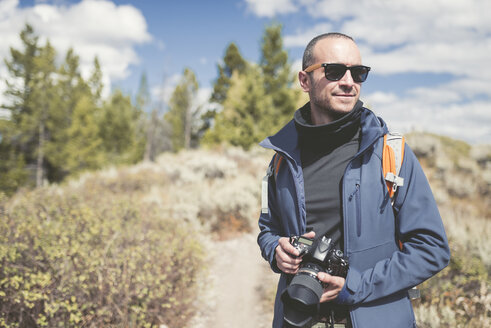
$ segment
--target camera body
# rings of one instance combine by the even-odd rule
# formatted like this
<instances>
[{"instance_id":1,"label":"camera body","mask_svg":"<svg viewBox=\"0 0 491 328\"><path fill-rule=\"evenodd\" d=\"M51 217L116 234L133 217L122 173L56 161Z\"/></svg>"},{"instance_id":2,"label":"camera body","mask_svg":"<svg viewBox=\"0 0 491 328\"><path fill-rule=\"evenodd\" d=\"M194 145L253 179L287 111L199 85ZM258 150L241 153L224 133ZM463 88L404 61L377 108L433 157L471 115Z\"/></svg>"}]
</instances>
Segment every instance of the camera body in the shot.
<instances>
[{"instance_id":1,"label":"camera body","mask_svg":"<svg viewBox=\"0 0 491 328\"><path fill-rule=\"evenodd\" d=\"M324 236L320 239L312 239L301 236L290 237L290 244L298 250L300 254L299 256L303 258L298 274L302 272L309 274L315 274L316 279L317 273L322 271L334 276L339 276L345 278L347 274L349 266L342 251L335 249L331 239Z\"/></svg>"},{"instance_id":2,"label":"camera body","mask_svg":"<svg viewBox=\"0 0 491 328\"><path fill-rule=\"evenodd\" d=\"M326 285L316 277L319 272L325 272L334 276L346 277L349 268L348 261L345 259L342 251L335 248L331 239L324 236L322 238L312 239L300 236L294 236L290 238L290 244L298 250L302 258L302 262L299 269L287 287L282 293L281 297L284 307L284 319L290 326L297 327L303 327L311 323L316 314L320 299Z\"/></svg>"}]
</instances>

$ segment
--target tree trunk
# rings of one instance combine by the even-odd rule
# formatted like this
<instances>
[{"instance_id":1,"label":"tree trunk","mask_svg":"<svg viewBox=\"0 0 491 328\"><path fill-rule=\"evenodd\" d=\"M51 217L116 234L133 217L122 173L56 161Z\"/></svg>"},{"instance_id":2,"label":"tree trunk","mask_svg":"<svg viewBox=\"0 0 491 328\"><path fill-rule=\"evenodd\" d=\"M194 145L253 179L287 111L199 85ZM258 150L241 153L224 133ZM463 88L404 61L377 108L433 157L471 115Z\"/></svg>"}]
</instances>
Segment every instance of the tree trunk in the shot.
<instances>
[{"instance_id":1,"label":"tree trunk","mask_svg":"<svg viewBox=\"0 0 491 328\"><path fill-rule=\"evenodd\" d=\"M147 127L145 152L144 155L144 161L154 161L155 157L155 133L156 127L158 120L157 113L156 109L152 110L152 111L148 126Z\"/></svg>"},{"instance_id":2,"label":"tree trunk","mask_svg":"<svg viewBox=\"0 0 491 328\"><path fill-rule=\"evenodd\" d=\"M36 175L36 187L40 187L43 185L44 175L44 151L45 131L45 127L44 122L42 119L39 126L39 133L38 152L37 156Z\"/></svg>"},{"instance_id":3,"label":"tree trunk","mask_svg":"<svg viewBox=\"0 0 491 328\"><path fill-rule=\"evenodd\" d=\"M189 149L190 148L191 132L191 117L192 119L191 110L192 112L191 107L190 105L186 110L186 113L184 125L184 147L185 149Z\"/></svg>"}]
</instances>

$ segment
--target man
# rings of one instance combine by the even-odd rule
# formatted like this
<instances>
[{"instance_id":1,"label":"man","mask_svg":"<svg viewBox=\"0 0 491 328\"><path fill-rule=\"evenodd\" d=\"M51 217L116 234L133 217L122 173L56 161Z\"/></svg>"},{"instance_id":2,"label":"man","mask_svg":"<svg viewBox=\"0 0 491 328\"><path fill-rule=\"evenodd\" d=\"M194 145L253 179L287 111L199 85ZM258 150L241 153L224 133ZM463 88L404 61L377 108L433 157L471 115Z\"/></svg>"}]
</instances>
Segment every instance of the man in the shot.
<instances>
[{"instance_id":1,"label":"man","mask_svg":"<svg viewBox=\"0 0 491 328\"><path fill-rule=\"evenodd\" d=\"M386 124L359 101L361 86L371 68L362 65L359 49L351 37L340 33L329 33L315 37L305 49L302 70L298 75L301 88L309 94L310 102L295 112L294 119L275 135L264 140L261 145L276 151L281 157L268 181L268 203L259 220L260 232L257 240L263 256L280 276L275 305L273 328L289 326L284 322L284 308L280 297L302 261L297 250L289 243L289 237L303 235L310 238L324 236L330 237L350 262L346 279L320 272L316 277L327 285L320 299L319 312L310 327L331 326L323 323L333 310L336 327L368 328L373 327L416 327L408 290L437 273L448 264L450 256L447 239L439 213L427 180L414 154L406 144L400 175L404 180L404 187L399 187L392 201L389 195L382 172L382 157L383 137L388 131Z\"/></svg>"}]
</instances>

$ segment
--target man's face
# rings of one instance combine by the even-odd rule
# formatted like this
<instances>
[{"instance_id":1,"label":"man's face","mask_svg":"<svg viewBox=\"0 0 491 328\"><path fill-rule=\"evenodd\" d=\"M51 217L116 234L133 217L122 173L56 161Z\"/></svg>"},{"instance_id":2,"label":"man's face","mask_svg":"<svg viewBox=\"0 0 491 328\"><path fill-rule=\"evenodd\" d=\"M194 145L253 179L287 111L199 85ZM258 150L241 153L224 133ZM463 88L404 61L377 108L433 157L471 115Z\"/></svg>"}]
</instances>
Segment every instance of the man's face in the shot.
<instances>
[{"instance_id":1,"label":"man's face","mask_svg":"<svg viewBox=\"0 0 491 328\"><path fill-rule=\"evenodd\" d=\"M301 85L304 91L308 92L310 97L313 120L315 124L322 123L326 123L326 121L332 121L351 111L359 98L361 83L354 82L349 69L339 81L330 81L326 79L323 66L308 74L304 72L299 72L299 77ZM343 64L347 66L361 65L361 56L357 46L354 42L348 39L340 38L327 38L318 41L314 48L313 54L315 59L314 64L321 63L336 63ZM316 116L326 118L321 122L316 122Z\"/></svg>"}]
</instances>

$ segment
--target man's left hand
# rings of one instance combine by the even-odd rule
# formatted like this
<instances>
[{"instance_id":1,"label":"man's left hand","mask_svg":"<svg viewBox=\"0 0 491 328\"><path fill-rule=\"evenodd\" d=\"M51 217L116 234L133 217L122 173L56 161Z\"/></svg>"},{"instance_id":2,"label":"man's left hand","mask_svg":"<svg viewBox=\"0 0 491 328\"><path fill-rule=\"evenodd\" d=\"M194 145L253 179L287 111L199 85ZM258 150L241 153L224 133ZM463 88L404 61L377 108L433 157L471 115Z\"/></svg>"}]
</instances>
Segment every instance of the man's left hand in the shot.
<instances>
[{"instance_id":1,"label":"man's left hand","mask_svg":"<svg viewBox=\"0 0 491 328\"><path fill-rule=\"evenodd\" d=\"M334 300L339 294L343 287L345 283L345 279L341 277L337 276L333 276L328 274L324 272L319 272L317 276L319 280L327 284L327 288L324 288L324 291L320 298L320 302L326 302Z\"/></svg>"}]
</instances>

